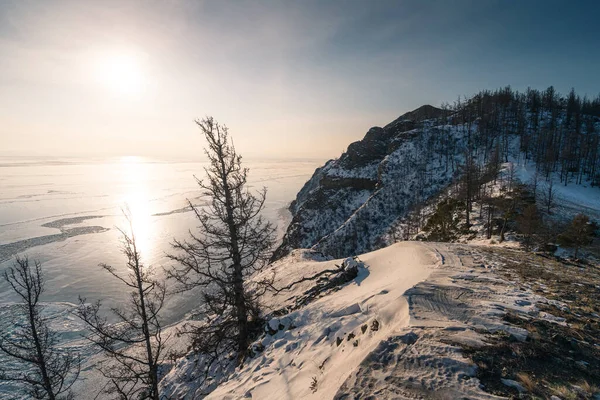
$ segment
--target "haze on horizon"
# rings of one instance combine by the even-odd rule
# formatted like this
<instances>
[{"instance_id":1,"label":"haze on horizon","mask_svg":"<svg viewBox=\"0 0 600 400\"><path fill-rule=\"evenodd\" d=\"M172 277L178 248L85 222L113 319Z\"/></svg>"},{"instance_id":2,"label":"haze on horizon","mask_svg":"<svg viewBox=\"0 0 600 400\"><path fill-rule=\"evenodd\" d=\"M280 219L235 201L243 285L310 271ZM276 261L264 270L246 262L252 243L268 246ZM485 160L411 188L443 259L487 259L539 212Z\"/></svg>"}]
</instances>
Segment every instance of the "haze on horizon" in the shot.
<instances>
[{"instance_id":1,"label":"haze on horizon","mask_svg":"<svg viewBox=\"0 0 600 400\"><path fill-rule=\"evenodd\" d=\"M439 105L479 91L509 85L516 89L555 87L564 94L574 86L579 93L595 96L600 92L600 54L598 50L600 3L593 1L529 1L525 2L481 1L265 1L109 0L101 2L77 0L1 0L0 11L0 155L105 156L134 155L168 157L189 157L201 154L202 139L192 120L209 114L228 126L240 153L251 156L334 158L351 142L362 137L371 125L384 125L405 112L425 104Z\"/></svg>"}]
</instances>

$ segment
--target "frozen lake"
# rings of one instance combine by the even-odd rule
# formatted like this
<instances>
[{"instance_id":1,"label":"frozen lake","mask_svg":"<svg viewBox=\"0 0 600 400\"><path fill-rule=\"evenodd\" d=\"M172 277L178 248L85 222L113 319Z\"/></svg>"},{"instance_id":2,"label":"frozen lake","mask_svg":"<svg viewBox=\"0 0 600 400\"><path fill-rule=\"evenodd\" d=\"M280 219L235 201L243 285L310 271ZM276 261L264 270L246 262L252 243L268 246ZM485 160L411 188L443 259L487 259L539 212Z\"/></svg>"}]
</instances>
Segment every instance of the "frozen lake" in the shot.
<instances>
[{"instance_id":1,"label":"frozen lake","mask_svg":"<svg viewBox=\"0 0 600 400\"><path fill-rule=\"evenodd\" d=\"M99 267L98 263L109 263L118 269L124 267L124 259L120 252L119 234L115 227L124 227L125 222L119 209L127 204L133 214L135 231L144 262L161 274L162 266L169 267L165 255L169 251L172 238L185 238L189 229L195 229L196 223L191 213L185 209L187 198L196 204L200 204L199 191L193 176L202 177L204 164L200 162L167 162L131 157L103 160L0 158L0 271L12 265L14 254L25 254L42 262L46 280L45 302L60 303L77 303L79 295L90 300L102 299L105 306L114 306L128 298L128 293L119 282ZM268 195L264 216L278 225L278 233L281 237L290 218L286 208L301 187L323 160L244 160L245 167L250 168L249 183L256 188L268 187ZM167 324L177 321L193 308L196 301L193 295L171 297L164 313ZM0 305L16 300L4 281L0 279Z\"/></svg>"}]
</instances>

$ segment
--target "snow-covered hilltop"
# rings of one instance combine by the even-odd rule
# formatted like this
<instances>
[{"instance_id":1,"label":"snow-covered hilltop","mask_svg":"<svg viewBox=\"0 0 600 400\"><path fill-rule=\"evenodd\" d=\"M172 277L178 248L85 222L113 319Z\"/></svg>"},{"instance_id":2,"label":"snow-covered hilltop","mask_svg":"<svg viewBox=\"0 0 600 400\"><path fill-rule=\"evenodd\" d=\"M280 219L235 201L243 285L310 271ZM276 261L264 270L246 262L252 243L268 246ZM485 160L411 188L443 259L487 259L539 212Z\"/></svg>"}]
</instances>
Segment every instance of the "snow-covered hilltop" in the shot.
<instances>
[{"instance_id":1,"label":"snow-covered hilltop","mask_svg":"<svg viewBox=\"0 0 600 400\"><path fill-rule=\"evenodd\" d=\"M585 300L596 291L600 280L598 269L583 265L566 266L558 262L515 250L446 243L402 242L358 257L358 276L349 282L322 292L307 301L306 296L315 285L315 281L305 281L289 290L264 297L265 305L270 311L292 310L273 317L253 346L257 355L247 359L244 365L224 380L207 398L214 399L378 399L453 398L492 399L538 393L544 395L581 392L581 399L594 394L593 382L599 378L600 354L597 335L600 331L599 304L591 305ZM274 263L265 273L276 275L275 286L280 287L338 266L352 264L352 260L327 260L312 251L298 250ZM202 398L202 388L195 385L199 373L197 356L190 355L177 362L161 383L166 398L189 399ZM564 298L576 282L585 282L568 301ZM569 383L582 386L575 390Z\"/></svg>"},{"instance_id":2,"label":"snow-covered hilltop","mask_svg":"<svg viewBox=\"0 0 600 400\"><path fill-rule=\"evenodd\" d=\"M432 202L451 184L464 177L469 169L483 171L492 163L515 161L528 165L545 179L556 178L563 185L600 185L600 100L582 100L572 92L567 99L559 97L553 88L540 92L531 90L525 93L514 92L507 88L492 92L482 92L470 99L442 109L426 105L404 115L384 127L372 127L362 140L351 144L345 153L316 170L290 207L293 217L282 244L275 255L275 260L295 248L313 248L335 257L344 257L389 245L396 226L411 213Z\"/></svg>"},{"instance_id":3,"label":"snow-covered hilltop","mask_svg":"<svg viewBox=\"0 0 600 400\"><path fill-rule=\"evenodd\" d=\"M330 161L316 171L312 178L305 184L290 208L293 218L282 244L274 257L281 257L293 248L309 248L313 246L324 253L342 257L370 250L376 247L378 241L396 219L410 210L412 206L434 195L451 181L454 171L441 162L433 163L442 149L426 150L435 135L444 135L458 142L465 134L454 127L448 126L444 129L433 122L448 112L431 106L424 106L402 116L383 128L373 127L361 141L352 143L339 159Z\"/></svg>"},{"instance_id":4,"label":"snow-covered hilltop","mask_svg":"<svg viewBox=\"0 0 600 400\"><path fill-rule=\"evenodd\" d=\"M600 216L600 97L592 102L578 98L573 91L566 100L553 91L516 93L507 88L494 92L483 92L451 107L424 106L381 128L371 128L363 140L351 144L342 156L317 169L290 207L294 216L283 242L266 268L248 275L243 287L251 293L260 293L260 311L252 321L253 330L241 358L233 352L185 351L185 336L171 344L174 356L161 365L160 394L166 399L400 399L459 398L482 399L511 398L596 399L600 391L600 272L597 222ZM223 314L208 310L213 319L184 321L167 329L168 336L184 325L198 340L206 337L194 327L211 327Z\"/></svg>"},{"instance_id":5,"label":"snow-covered hilltop","mask_svg":"<svg viewBox=\"0 0 600 400\"><path fill-rule=\"evenodd\" d=\"M424 106L406 114L382 128L370 128L363 140L351 144L345 153L316 170L290 207L293 219L271 265L252 281L261 282L274 277L273 288L263 298L266 324L241 368L222 369L205 380L200 379L203 355L191 353L176 362L160 384L167 398L262 399L312 399L519 398L588 399L600 393L600 308L598 298L600 270L593 248L600 210L600 99L582 100L573 92L565 99L552 90L517 93L507 88L492 92L482 92L472 98L443 108ZM581 245L589 247L582 259L576 258Z\"/></svg>"}]
</instances>

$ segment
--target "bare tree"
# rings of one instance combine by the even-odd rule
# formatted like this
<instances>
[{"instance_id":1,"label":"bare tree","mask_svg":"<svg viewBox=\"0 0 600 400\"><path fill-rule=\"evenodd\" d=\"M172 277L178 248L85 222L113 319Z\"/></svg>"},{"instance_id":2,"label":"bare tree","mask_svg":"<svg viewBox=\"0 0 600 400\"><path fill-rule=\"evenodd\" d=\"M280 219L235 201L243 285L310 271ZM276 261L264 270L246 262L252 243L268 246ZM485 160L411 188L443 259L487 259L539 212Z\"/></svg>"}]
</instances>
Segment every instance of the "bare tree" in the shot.
<instances>
[{"instance_id":1,"label":"bare tree","mask_svg":"<svg viewBox=\"0 0 600 400\"><path fill-rule=\"evenodd\" d=\"M78 377L80 364L79 356L60 347L58 335L48 327L48 320L43 317L41 312L40 297L44 290L44 279L40 261L35 261L32 267L27 257L17 257L13 266L4 272L4 278L23 302L17 305L18 316L13 325L14 329L0 334L0 351L16 362L17 368L6 369L0 366L0 381L10 381L22 384L28 395L35 399L72 399L71 387Z\"/></svg>"},{"instance_id":2,"label":"bare tree","mask_svg":"<svg viewBox=\"0 0 600 400\"><path fill-rule=\"evenodd\" d=\"M536 206L533 203L524 209L522 214L517 217L518 228L523 235L523 244L526 251L530 251L533 247L535 243L535 237L539 232L542 221Z\"/></svg>"},{"instance_id":3,"label":"bare tree","mask_svg":"<svg viewBox=\"0 0 600 400\"><path fill-rule=\"evenodd\" d=\"M535 200L536 198L537 200L539 185L540 187L540 177L541 179L537 166L536 169L529 183L529 186L533 196Z\"/></svg>"},{"instance_id":4,"label":"bare tree","mask_svg":"<svg viewBox=\"0 0 600 400\"><path fill-rule=\"evenodd\" d=\"M550 215L556 204L556 190L553 183L552 179L551 179L545 183L542 194L542 203L546 211L546 213Z\"/></svg>"},{"instance_id":5,"label":"bare tree","mask_svg":"<svg viewBox=\"0 0 600 400\"><path fill-rule=\"evenodd\" d=\"M211 116L197 122L209 145L204 151L210 163L205 170L206 180L196 179L203 195L208 201L206 206L197 207L188 201L199 222L198 233L190 233L189 240L175 240L173 246L176 253L169 256L177 264L168 271L168 276L178 281L178 291L185 291L196 288L201 291L200 312L204 317L202 325L193 327L193 348L204 356L204 373L206 378L217 369L223 370L230 367L226 360L233 357L238 365L243 362L252 338L252 332L260 323L259 297L263 294L271 282L255 283L250 287L248 279L266 265L271 255L274 230L272 225L260 216L265 204L266 188L255 194L250 192L247 187L248 168L242 168L241 159L230 140L227 128L214 121Z\"/></svg>"},{"instance_id":6,"label":"bare tree","mask_svg":"<svg viewBox=\"0 0 600 400\"><path fill-rule=\"evenodd\" d=\"M513 188L516 178L516 169L514 163L510 163L509 162L506 170L506 185L507 189L509 192L513 190Z\"/></svg>"},{"instance_id":7,"label":"bare tree","mask_svg":"<svg viewBox=\"0 0 600 400\"><path fill-rule=\"evenodd\" d=\"M122 229L122 251L127 259L127 274L121 274L111 265L101 264L100 266L119 280L130 290L130 300L127 306L110 308L117 321L109 324L108 319L101 314L101 305L100 301L90 305L81 297L78 314L90 329L89 340L103 350L107 359L100 364L99 371L111 382L106 390L107 394L114 395L119 399L159 399L158 380L158 368L162 359L165 341L161 334L162 328L159 315L164 303L166 291L165 285L155 277L153 269L144 265L137 247L131 216L127 211L125 215L129 224L129 233Z\"/></svg>"},{"instance_id":8,"label":"bare tree","mask_svg":"<svg viewBox=\"0 0 600 400\"><path fill-rule=\"evenodd\" d=\"M574 257L577 258L580 249L583 247L592 243L595 229L596 226L590 221L589 217L583 214L578 214L573 219L567 228L562 234L558 236L559 243L563 246L575 249L574 250Z\"/></svg>"}]
</instances>

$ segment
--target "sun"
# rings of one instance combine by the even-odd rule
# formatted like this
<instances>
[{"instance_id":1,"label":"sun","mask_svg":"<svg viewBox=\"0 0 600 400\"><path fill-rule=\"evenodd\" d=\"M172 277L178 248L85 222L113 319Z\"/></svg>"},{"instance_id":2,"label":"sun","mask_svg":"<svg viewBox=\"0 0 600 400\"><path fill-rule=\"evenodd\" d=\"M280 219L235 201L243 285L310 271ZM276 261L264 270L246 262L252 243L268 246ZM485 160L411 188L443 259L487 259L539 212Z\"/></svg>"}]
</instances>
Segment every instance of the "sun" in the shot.
<instances>
[{"instance_id":1,"label":"sun","mask_svg":"<svg viewBox=\"0 0 600 400\"><path fill-rule=\"evenodd\" d=\"M112 92L121 95L135 95L143 92L146 81L141 66L140 59L134 54L123 53L119 54L106 54L96 60L95 64L96 76L101 85Z\"/></svg>"}]
</instances>

